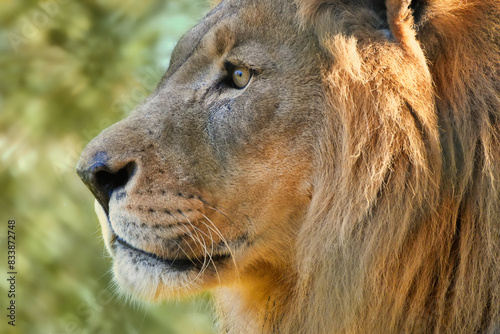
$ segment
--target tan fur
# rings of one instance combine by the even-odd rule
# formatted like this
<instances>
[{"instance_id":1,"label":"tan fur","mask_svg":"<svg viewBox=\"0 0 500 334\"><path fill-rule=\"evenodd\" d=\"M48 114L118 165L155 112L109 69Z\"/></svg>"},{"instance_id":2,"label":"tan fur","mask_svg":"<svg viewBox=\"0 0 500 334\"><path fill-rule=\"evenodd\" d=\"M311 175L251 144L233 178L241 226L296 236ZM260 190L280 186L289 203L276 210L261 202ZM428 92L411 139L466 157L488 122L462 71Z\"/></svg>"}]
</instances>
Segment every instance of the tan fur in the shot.
<instances>
[{"instance_id":1,"label":"tan fur","mask_svg":"<svg viewBox=\"0 0 500 334\"><path fill-rule=\"evenodd\" d=\"M314 318L320 332L336 331L354 333L444 332L455 333L494 332L500 330L500 233L500 209L499 186L500 166L499 33L499 3L495 1L430 1L426 22L415 39L410 20L404 22L408 11L397 3L407 6L408 2L388 1L388 16L392 31L399 45L372 43L363 29L353 33L361 37L325 36L325 47L336 61L325 74L334 109L342 112L331 119L329 133L342 132L340 144L323 146L323 157L336 156L335 161L325 159L323 169L324 173L316 184L323 184L317 203L313 199L301 241L302 253L307 254L301 267L304 281L311 283L302 286L297 305L304 308L304 322ZM318 8L318 1L315 8L310 8L312 2L304 2L304 18L314 26L318 20L342 32L342 27L317 16L335 17L335 1L331 1L331 13ZM311 257L321 254L330 267L318 266ZM327 295L338 303L320 302ZM315 27L322 35L329 28ZM357 19L362 23L364 13L359 11ZM424 59L419 43L428 56Z\"/></svg>"},{"instance_id":2,"label":"tan fur","mask_svg":"<svg viewBox=\"0 0 500 334\"><path fill-rule=\"evenodd\" d=\"M110 252L114 254L116 278L125 291L149 300L161 300L211 288L216 295L220 332L237 333L498 333L500 328L500 2L496 0L374 1L310 0L232 0L223 2L179 42L166 75L156 92L128 118L100 134L83 152L78 169L82 176L96 163L105 163L114 174L132 163L135 168L126 184L112 193L107 213L101 196L97 209ZM226 73L226 63L255 67L256 75L244 90L213 84ZM182 272L115 244L118 236L137 248L166 259L187 259L204 264ZM227 255L227 260L210 262L217 254Z\"/></svg>"}]
</instances>

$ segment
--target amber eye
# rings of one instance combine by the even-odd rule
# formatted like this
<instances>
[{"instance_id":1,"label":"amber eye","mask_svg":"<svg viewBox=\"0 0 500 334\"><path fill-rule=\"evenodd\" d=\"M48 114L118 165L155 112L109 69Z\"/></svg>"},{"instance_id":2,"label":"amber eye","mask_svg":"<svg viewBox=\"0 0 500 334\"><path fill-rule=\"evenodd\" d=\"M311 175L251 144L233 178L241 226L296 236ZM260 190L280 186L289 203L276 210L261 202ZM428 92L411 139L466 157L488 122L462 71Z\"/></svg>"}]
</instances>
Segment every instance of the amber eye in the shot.
<instances>
[{"instance_id":1,"label":"amber eye","mask_svg":"<svg viewBox=\"0 0 500 334\"><path fill-rule=\"evenodd\" d=\"M246 87L250 80L252 75L250 69L249 69L245 67L239 66L234 68L232 72L232 81L235 87L239 89Z\"/></svg>"}]
</instances>

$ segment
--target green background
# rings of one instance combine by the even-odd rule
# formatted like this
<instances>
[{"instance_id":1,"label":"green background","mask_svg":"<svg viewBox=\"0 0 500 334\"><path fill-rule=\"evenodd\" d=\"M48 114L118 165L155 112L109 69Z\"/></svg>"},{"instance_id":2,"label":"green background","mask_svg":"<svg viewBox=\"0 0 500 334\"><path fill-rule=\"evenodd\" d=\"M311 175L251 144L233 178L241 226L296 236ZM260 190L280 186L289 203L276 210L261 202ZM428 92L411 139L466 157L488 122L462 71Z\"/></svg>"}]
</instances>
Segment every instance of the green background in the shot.
<instances>
[{"instance_id":1,"label":"green background","mask_svg":"<svg viewBox=\"0 0 500 334\"><path fill-rule=\"evenodd\" d=\"M166 69L171 51L179 37L208 11L208 3L204 0L44 0L38 1L0 0L0 171L0 294L0 333L187 333L213 333L213 312L209 296L199 296L192 300L170 302L149 307L119 296L113 284L109 258L105 252L91 194L80 181L75 172L77 160L86 143L106 127L127 115L154 87ZM16 327L7 326L8 287L7 276L7 228L9 219L16 219L16 304L17 308Z\"/></svg>"}]
</instances>

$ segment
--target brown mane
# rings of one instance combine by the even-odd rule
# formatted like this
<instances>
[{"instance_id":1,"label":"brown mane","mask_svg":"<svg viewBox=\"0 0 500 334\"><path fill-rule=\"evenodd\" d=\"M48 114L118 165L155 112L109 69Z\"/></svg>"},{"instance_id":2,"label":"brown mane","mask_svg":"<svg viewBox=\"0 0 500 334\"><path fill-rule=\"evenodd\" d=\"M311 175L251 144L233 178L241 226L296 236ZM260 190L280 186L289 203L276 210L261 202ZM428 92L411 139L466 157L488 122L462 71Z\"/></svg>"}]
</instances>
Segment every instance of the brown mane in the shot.
<instances>
[{"instance_id":1,"label":"brown mane","mask_svg":"<svg viewBox=\"0 0 500 334\"><path fill-rule=\"evenodd\" d=\"M374 42L373 31L362 25L376 19L364 9L337 1L305 1L299 3L305 27L313 27L322 43L327 60L324 79L330 102L329 122L324 130L325 140L318 154L323 158L312 204L299 236L299 282L296 304L299 311L289 319L285 332L346 332L350 333L435 332L465 333L492 332L500 328L500 75L500 1L464 1L430 1L424 17L418 23L394 1L388 1L387 12L389 24L397 43Z\"/></svg>"}]
</instances>

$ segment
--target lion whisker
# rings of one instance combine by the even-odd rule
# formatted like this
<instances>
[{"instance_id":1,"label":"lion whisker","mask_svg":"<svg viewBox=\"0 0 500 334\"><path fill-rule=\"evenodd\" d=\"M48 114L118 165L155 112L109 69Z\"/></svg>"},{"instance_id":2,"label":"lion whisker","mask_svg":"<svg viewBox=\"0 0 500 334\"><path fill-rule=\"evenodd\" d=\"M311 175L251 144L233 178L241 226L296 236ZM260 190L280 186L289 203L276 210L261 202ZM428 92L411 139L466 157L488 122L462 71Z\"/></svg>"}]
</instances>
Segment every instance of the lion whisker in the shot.
<instances>
[{"instance_id":1,"label":"lion whisker","mask_svg":"<svg viewBox=\"0 0 500 334\"><path fill-rule=\"evenodd\" d=\"M230 254L230 256L235 267L236 272L239 279L239 272L237 264L235 258L234 254L226 239L217 227L207 216L200 212L200 214L213 226L211 227L207 224L203 222L207 227L210 230L212 230L212 227L214 231L219 237L223 242L227 248Z\"/></svg>"},{"instance_id":2,"label":"lion whisker","mask_svg":"<svg viewBox=\"0 0 500 334\"><path fill-rule=\"evenodd\" d=\"M195 263L194 261L180 245L178 242L172 239L171 241L175 243L180 250L185 254L189 261L190 261L194 264ZM194 251L189 244L188 245L191 249L191 250L194 254ZM180 227L181 226L178 226L176 227L180 229L185 233ZM178 253L174 259L174 262L176 258L177 260L178 255Z\"/></svg>"},{"instance_id":3,"label":"lion whisker","mask_svg":"<svg viewBox=\"0 0 500 334\"><path fill-rule=\"evenodd\" d=\"M211 232L209 228L208 232L210 233L211 246L211 250L210 261L211 261L214 268L215 272L216 273L219 284L221 284L220 276L218 272L217 267L214 260L212 256L214 252L214 240Z\"/></svg>"},{"instance_id":4,"label":"lion whisker","mask_svg":"<svg viewBox=\"0 0 500 334\"><path fill-rule=\"evenodd\" d=\"M221 214L228 220L231 224L236 225L233 220L229 217L229 215L219 208L211 204L203 199L198 199L203 203L204 203L206 207L220 213Z\"/></svg>"},{"instance_id":5,"label":"lion whisker","mask_svg":"<svg viewBox=\"0 0 500 334\"><path fill-rule=\"evenodd\" d=\"M186 231L183 230L185 229L182 229L184 233L190 237L193 241L195 243L201 243L201 241L192 234L187 227L184 226L180 227L179 225L179 228L185 227L186 229ZM196 253L189 243L186 243L187 245L190 249L193 254L195 254ZM201 262L198 258L198 262L202 263ZM195 227L191 225L193 228ZM181 248L182 250L182 247Z\"/></svg>"},{"instance_id":6,"label":"lion whisker","mask_svg":"<svg viewBox=\"0 0 500 334\"><path fill-rule=\"evenodd\" d=\"M204 241L202 246L205 252L205 260L208 256L208 263L210 263L211 262L213 266L217 276L219 282L220 284L220 276L218 272L217 267L214 260L213 261L214 243L214 239L212 234L210 230L207 231L211 234L209 235L208 235L200 229L192 224L188 217L186 216L180 210L180 212L188 222L195 230L195 232L199 231L202 234L209 238L210 238L211 244L211 251L208 251L208 249L204 240L204 238L200 238ZM202 269L200 272L201 275L208 268L208 264L206 267L202 267ZM209 226L205 224L208 228Z\"/></svg>"},{"instance_id":7,"label":"lion whisker","mask_svg":"<svg viewBox=\"0 0 500 334\"><path fill-rule=\"evenodd\" d=\"M186 283L183 287L187 287L199 278L204 272L208 266L207 259L205 255L203 258L202 266L197 274L193 279ZM204 247L202 242L198 239L194 237L187 227L186 226L187 231L186 234L190 236L193 241L193 242L198 243L204 248L204 252L206 252L206 247ZM192 247L187 243L188 246L193 253L194 254L195 253ZM188 223L194 228L196 228L191 224L188 219ZM181 226L178 227L181 228Z\"/></svg>"},{"instance_id":8,"label":"lion whisker","mask_svg":"<svg viewBox=\"0 0 500 334\"><path fill-rule=\"evenodd\" d=\"M186 220L194 230L194 232L197 234L197 238L204 251L204 256L203 263L202 267L200 271L200 274L204 272L212 260L212 256L208 250L204 237L203 239L198 233L199 230L199 232L207 237L210 237L200 229L192 224L192 222L180 211L179 211L181 214ZM208 263L206 263L207 259L208 256ZM211 239L213 243L213 239L211 238Z\"/></svg>"}]
</instances>

